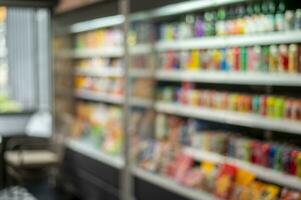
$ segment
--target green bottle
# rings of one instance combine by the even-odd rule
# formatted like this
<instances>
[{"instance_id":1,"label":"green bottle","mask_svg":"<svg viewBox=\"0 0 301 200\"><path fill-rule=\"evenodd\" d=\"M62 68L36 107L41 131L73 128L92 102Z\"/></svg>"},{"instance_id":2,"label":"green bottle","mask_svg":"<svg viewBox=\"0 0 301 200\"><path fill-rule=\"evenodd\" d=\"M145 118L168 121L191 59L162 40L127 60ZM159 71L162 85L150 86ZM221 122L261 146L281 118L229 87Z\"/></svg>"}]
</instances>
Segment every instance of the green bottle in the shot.
<instances>
[{"instance_id":1,"label":"green bottle","mask_svg":"<svg viewBox=\"0 0 301 200\"><path fill-rule=\"evenodd\" d=\"M247 55L248 57L247 52L247 48L245 47L241 47L240 50L240 71L245 72L247 71L247 59L248 61Z\"/></svg>"}]
</instances>

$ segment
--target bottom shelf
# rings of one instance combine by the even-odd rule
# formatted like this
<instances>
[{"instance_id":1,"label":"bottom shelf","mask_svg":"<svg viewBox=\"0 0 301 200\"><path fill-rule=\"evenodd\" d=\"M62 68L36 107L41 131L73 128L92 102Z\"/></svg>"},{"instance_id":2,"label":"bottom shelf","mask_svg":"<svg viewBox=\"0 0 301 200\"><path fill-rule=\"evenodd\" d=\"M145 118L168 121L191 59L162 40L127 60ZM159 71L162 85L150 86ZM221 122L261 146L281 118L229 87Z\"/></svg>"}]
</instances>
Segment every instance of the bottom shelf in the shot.
<instances>
[{"instance_id":1,"label":"bottom shelf","mask_svg":"<svg viewBox=\"0 0 301 200\"><path fill-rule=\"evenodd\" d=\"M227 163L235 166L242 169L247 170L255 174L256 174L257 178L258 178L271 183L276 184L287 187L292 188L299 190L301 190L301 178L280 172L273 169L267 168L254 164L244 161L233 158L232 158L215 153L197 149L190 147L186 147L185 149L184 147L184 152L192 157L197 160L208 161L216 163Z\"/></svg>"},{"instance_id":2,"label":"bottom shelf","mask_svg":"<svg viewBox=\"0 0 301 200\"><path fill-rule=\"evenodd\" d=\"M160 187L170 191L187 198L195 200L217 200L218 198L211 195L209 193L193 189L188 188L184 186L178 184L174 181L168 178L157 175L138 168L134 168L132 171L134 175L138 178L156 185Z\"/></svg>"},{"instance_id":3,"label":"bottom shelf","mask_svg":"<svg viewBox=\"0 0 301 200\"><path fill-rule=\"evenodd\" d=\"M77 152L86 156L94 159L118 169L119 169L123 168L124 164L124 160L120 157L116 156L111 156L106 154L95 148L90 145L78 140L73 139L69 139L66 141L66 145L71 149Z\"/></svg>"}]
</instances>

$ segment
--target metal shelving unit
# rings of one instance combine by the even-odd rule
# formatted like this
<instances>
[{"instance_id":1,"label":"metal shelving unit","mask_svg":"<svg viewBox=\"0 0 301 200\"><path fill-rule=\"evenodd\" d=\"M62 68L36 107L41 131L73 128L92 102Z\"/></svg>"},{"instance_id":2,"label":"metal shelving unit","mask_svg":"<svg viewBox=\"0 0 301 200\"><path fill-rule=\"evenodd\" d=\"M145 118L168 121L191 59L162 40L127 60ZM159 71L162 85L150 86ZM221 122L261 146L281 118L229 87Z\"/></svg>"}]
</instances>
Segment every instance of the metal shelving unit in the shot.
<instances>
[{"instance_id":1,"label":"metal shelving unit","mask_svg":"<svg viewBox=\"0 0 301 200\"><path fill-rule=\"evenodd\" d=\"M269 73L265 73L231 72L209 71L191 71L179 70L175 71L169 70L158 70L156 74L156 79L164 81L171 81L175 82L184 81L189 81L203 83L207 83L230 84L237 84L256 85L279 86L301 86L301 75L297 74L291 74Z\"/></svg>"},{"instance_id":2,"label":"metal shelving unit","mask_svg":"<svg viewBox=\"0 0 301 200\"><path fill-rule=\"evenodd\" d=\"M296 43L301 42L301 31L287 31L283 32L277 32L257 34L250 35L228 36L207 37L199 38L195 38L183 40L171 41L160 41L156 43L156 49L160 52L170 50L182 50L201 49L224 48L228 47L241 46L265 45L279 44L292 43Z\"/></svg>"},{"instance_id":3,"label":"metal shelving unit","mask_svg":"<svg viewBox=\"0 0 301 200\"><path fill-rule=\"evenodd\" d=\"M185 117L189 117L216 122L235 125L268 130L286 132L286 133L301 134L301 123L297 121L293 121L281 119L274 119L265 117L258 115L246 113L233 112L231 111L218 110L207 108L198 107L190 106L185 106L175 103L170 103L158 102L155 107L157 111L176 115Z\"/></svg>"},{"instance_id":4,"label":"metal shelving unit","mask_svg":"<svg viewBox=\"0 0 301 200\"><path fill-rule=\"evenodd\" d=\"M286 32L229 36L196 38L173 41L159 41L152 44L141 44L134 46L130 46L126 43L120 47L92 49L85 49L76 51L68 50L58 53L58 57L75 59L101 57L106 58L124 58L126 62L124 70L102 70L78 68L74 73L80 75L104 77L124 77L126 81L126 87L130 87L129 78L153 78L158 81L170 81L175 82L188 81L202 83L271 86L301 86L301 76L293 74L247 73L242 73L211 71L175 71L157 70L154 74L153 70L128 69L128 61L129 55L150 54L172 50L177 51L185 50L202 49L223 48L227 47L297 43L301 43L301 31L290 31ZM222 123L241 126L301 135L301 123L287 120L273 119L251 114L192 107L173 103L155 102L155 108L158 112ZM123 25L123 29L127 31L129 20L157 19L221 6L251 1L249 0L194 0L170 5L144 12L134 13L128 16L127 8L123 8L123 15L114 15L102 18L74 24L68 27L68 35L107 27ZM301 190L301 179L269 169L235 159L213 153L187 148L183 151L198 160L207 160L216 163L230 163L254 173L261 179L277 184ZM123 199L129 200L129 187L123 185L126 181L130 186L132 184L128 172L131 163L128 159L130 134L126 132L125 158L109 156L76 140L67 140L66 146L79 153L123 171L122 179L123 194L127 194ZM169 179L134 167L131 175L169 191L189 199L208 200L217 198L205 192L184 187ZM124 96L119 97L82 90L75 93L75 98L102 102L124 106L125 113L124 128L126 131L130 106L149 108L153 107L153 102L142 99L129 97L131 91L127 88ZM120 0L123 6L128 7L128 1Z\"/></svg>"}]
</instances>

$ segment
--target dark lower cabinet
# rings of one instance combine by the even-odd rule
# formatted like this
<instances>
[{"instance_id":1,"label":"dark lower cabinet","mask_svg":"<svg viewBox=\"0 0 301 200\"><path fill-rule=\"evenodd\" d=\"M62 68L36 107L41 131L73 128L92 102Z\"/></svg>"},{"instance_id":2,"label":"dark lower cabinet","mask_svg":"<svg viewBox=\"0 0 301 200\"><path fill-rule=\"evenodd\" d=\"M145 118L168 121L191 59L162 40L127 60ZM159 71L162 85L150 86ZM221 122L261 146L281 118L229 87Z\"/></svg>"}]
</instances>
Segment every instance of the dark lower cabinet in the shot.
<instances>
[{"instance_id":1,"label":"dark lower cabinet","mask_svg":"<svg viewBox=\"0 0 301 200\"><path fill-rule=\"evenodd\" d=\"M135 190L135 194L136 200L190 200L176 194L165 189L148 182L145 181L138 178L135 178L134 183Z\"/></svg>"},{"instance_id":2,"label":"dark lower cabinet","mask_svg":"<svg viewBox=\"0 0 301 200\"><path fill-rule=\"evenodd\" d=\"M119 178L120 170L117 169L93 159L90 158L70 149L66 149L65 154L64 161L62 167L62 178L64 187L76 196L83 200L119 200Z\"/></svg>"}]
</instances>

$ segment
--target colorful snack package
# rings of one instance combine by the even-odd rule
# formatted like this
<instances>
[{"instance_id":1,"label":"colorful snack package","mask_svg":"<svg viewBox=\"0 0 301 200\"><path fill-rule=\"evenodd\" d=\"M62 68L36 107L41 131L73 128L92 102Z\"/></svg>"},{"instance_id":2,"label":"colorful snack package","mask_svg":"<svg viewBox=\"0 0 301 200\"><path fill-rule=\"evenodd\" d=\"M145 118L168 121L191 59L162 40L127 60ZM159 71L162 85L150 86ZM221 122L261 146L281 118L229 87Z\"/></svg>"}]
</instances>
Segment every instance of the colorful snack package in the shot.
<instances>
[{"instance_id":1,"label":"colorful snack package","mask_svg":"<svg viewBox=\"0 0 301 200\"><path fill-rule=\"evenodd\" d=\"M252 196L251 192L252 192L250 187L253 182L254 182L255 178L255 174L252 173L241 169L239 169L236 176L235 181L235 186L233 192L232 192L230 200L252 200Z\"/></svg>"},{"instance_id":2,"label":"colorful snack package","mask_svg":"<svg viewBox=\"0 0 301 200\"><path fill-rule=\"evenodd\" d=\"M193 169L188 171L185 177L184 177L182 182L183 184L184 185L188 187L196 188L201 187L201 184L203 180L204 176L202 172L199 168L195 168Z\"/></svg>"},{"instance_id":3,"label":"colorful snack package","mask_svg":"<svg viewBox=\"0 0 301 200\"><path fill-rule=\"evenodd\" d=\"M215 186L215 181L217 170L216 165L212 163L207 161L203 161L200 166L201 170L204 175L204 181L202 183L202 188L203 188L208 191L211 192L214 190Z\"/></svg>"},{"instance_id":4,"label":"colorful snack package","mask_svg":"<svg viewBox=\"0 0 301 200\"><path fill-rule=\"evenodd\" d=\"M265 185L261 191L260 196L259 194L258 200L277 200L278 195L280 191L280 188L278 186L272 185Z\"/></svg>"},{"instance_id":5,"label":"colorful snack package","mask_svg":"<svg viewBox=\"0 0 301 200\"><path fill-rule=\"evenodd\" d=\"M222 164L220 167L220 169L216 178L215 189L215 195L216 195L221 198L226 199L228 199L229 198L233 188L234 179L237 171L237 168L234 166L227 164Z\"/></svg>"}]
</instances>

